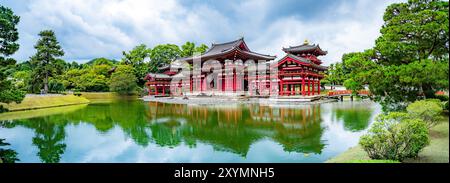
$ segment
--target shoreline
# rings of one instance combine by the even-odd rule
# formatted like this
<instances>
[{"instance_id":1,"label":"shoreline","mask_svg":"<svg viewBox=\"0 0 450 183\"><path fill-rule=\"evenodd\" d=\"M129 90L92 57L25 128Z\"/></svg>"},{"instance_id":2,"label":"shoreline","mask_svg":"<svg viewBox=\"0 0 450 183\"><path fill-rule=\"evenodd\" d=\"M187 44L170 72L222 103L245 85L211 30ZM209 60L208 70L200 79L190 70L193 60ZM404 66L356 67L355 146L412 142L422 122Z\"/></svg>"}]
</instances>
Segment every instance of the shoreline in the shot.
<instances>
[{"instance_id":1,"label":"shoreline","mask_svg":"<svg viewBox=\"0 0 450 183\"><path fill-rule=\"evenodd\" d=\"M21 103L16 104L18 103L2 104L9 110L5 113L11 112L24 111L30 110L43 109L68 106L74 105L87 104L91 103L89 102L91 101L85 98L73 95L50 94L48 95L40 95L28 94Z\"/></svg>"},{"instance_id":2,"label":"shoreline","mask_svg":"<svg viewBox=\"0 0 450 183\"><path fill-rule=\"evenodd\" d=\"M280 101L274 98L250 98L228 97L190 97L187 99L183 99L183 97L144 97L139 99L145 102L158 102L172 104L198 105L206 105L229 104L251 104L272 105L283 106L302 105L319 104L323 103L336 102L338 101L335 99L320 99L312 101L299 101L291 100L293 101L285 100Z\"/></svg>"}]
</instances>

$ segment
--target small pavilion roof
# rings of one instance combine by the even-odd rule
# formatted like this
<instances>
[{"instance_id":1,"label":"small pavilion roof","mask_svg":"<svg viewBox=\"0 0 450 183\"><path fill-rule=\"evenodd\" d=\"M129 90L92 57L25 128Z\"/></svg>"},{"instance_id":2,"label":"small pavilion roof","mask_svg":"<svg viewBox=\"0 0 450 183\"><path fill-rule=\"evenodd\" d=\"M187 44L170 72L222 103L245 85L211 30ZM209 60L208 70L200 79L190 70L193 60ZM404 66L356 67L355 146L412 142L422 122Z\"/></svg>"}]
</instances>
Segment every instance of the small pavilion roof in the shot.
<instances>
[{"instance_id":1,"label":"small pavilion roof","mask_svg":"<svg viewBox=\"0 0 450 183\"><path fill-rule=\"evenodd\" d=\"M165 79L171 79L172 77L166 74L160 73L148 73L145 78L145 80L149 80L150 78Z\"/></svg>"},{"instance_id":2,"label":"small pavilion roof","mask_svg":"<svg viewBox=\"0 0 450 183\"><path fill-rule=\"evenodd\" d=\"M302 53L311 53L319 55L326 55L327 53L327 51L323 51L320 47L319 44L315 45L317 44L310 45L306 40L305 43L301 45L297 46L291 46L287 48L283 48L282 50L287 53L297 54Z\"/></svg>"}]
</instances>

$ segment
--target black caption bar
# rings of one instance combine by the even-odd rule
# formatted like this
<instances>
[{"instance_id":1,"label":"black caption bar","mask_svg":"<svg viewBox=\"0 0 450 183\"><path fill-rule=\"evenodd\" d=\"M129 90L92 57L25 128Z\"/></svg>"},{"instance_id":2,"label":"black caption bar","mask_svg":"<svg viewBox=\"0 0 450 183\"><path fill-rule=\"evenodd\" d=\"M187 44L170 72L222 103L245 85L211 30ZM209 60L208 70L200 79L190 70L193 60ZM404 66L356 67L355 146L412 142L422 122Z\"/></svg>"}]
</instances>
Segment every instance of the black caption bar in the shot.
<instances>
[{"instance_id":1,"label":"black caption bar","mask_svg":"<svg viewBox=\"0 0 450 183\"><path fill-rule=\"evenodd\" d=\"M387 178L400 178L403 180L431 180L443 178L448 178L449 164L336 164L238 164L231 163L217 164L192 164L188 163L184 164L167 164L0 164L0 177L7 178L14 178L14 180L25 178L65 178L62 180L109 180L129 182L144 180L166 180L163 182L290 182L293 180L303 180L299 182L307 180L337 179L350 180L376 180L383 181Z\"/></svg>"}]
</instances>

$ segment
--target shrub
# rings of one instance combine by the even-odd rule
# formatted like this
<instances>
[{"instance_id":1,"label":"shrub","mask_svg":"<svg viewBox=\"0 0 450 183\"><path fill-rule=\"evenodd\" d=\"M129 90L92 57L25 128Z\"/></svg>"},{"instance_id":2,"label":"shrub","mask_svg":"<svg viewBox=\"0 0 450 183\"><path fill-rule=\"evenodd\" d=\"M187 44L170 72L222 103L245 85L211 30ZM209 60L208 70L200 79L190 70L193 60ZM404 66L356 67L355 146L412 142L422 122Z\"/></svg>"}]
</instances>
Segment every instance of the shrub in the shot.
<instances>
[{"instance_id":1,"label":"shrub","mask_svg":"<svg viewBox=\"0 0 450 183\"><path fill-rule=\"evenodd\" d=\"M417 157L418 153L427 145L429 144L429 140L428 129L425 123L420 119L411 119L410 115L406 113L393 112L387 115L382 114L377 117L375 122L367 134L361 137L359 143L372 159L393 160L403 161L404 159Z\"/></svg>"},{"instance_id":2,"label":"shrub","mask_svg":"<svg viewBox=\"0 0 450 183\"><path fill-rule=\"evenodd\" d=\"M48 84L49 90L50 92L55 93L59 93L65 90L65 88L62 82L60 82L56 80L50 80Z\"/></svg>"},{"instance_id":3,"label":"shrub","mask_svg":"<svg viewBox=\"0 0 450 183\"><path fill-rule=\"evenodd\" d=\"M139 95L139 97L142 97L148 95L148 88L144 87L145 88L142 88L138 86L137 88L136 86L136 90Z\"/></svg>"},{"instance_id":4,"label":"shrub","mask_svg":"<svg viewBox=\"0 0 450 183\"><path fill-rule=\"evenodd\" d=\"M73 95L77 96L81 96L82 94L81 93L77 91L78 92L74 92Z\"/></svg>"},{"instance_id":5,"label":"shrub","mask_svg":"<svg viewBox=\"0 0 450 183\"><path fill-rule=\"evenodd\" d=\"M435 95L435 98L441 100L439 101L445 102L449 101L449 96L445 95Z\"/></svg>"},{"instance_id":6,"label":"shrub","mask_svg":"<svg viewBox=\"0 0 450 183\"><path fill-rule=\"evenodd\" d=\"M444 109L447 110L449 110L449 102L447 101L444 105Z\"/></svg>"},{"instance_id":7,"label":"shrub","mask_svg":"<svg viewBox=\"0 0 450 183\"><path fill-rule=\"evenodd\" d=\"M421 119L427 124L428 128L432 127L433 126L442 119L441 113L443 112L443 107L438 99L430 99L428 100L423 100L417 101L408 105L407 110L409 114L410 114L412 118L417 118Z\"/></svg>"}]
</instances>

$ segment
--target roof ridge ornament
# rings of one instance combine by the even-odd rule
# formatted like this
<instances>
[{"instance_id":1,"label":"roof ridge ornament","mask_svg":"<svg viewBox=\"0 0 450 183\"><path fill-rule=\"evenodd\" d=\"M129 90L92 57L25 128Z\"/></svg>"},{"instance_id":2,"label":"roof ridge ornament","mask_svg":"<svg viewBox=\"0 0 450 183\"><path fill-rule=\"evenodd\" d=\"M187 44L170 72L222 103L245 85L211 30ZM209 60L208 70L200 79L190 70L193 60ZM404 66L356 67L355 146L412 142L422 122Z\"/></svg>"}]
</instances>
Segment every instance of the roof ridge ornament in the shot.
<instances>
[{"instance_id":1,"label":"roof ridge ornament","mask_svg":"<svg viewBox=\"0 0 450 183\"><path fill-rule=\"evenodd\" d=\"M309 43L308 39L305 39L303 45L309 45Z\"/></svg>"}]
</instances>

